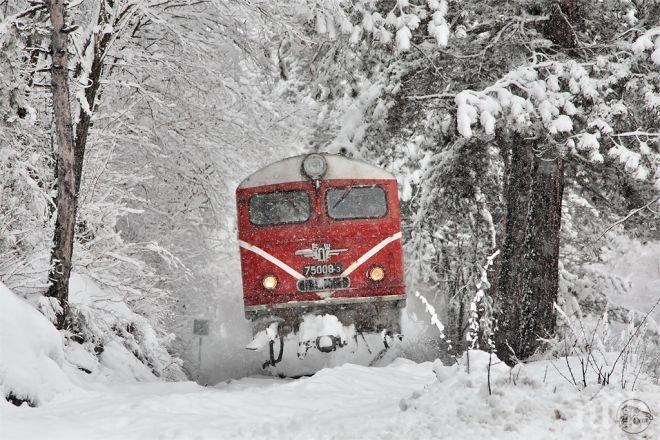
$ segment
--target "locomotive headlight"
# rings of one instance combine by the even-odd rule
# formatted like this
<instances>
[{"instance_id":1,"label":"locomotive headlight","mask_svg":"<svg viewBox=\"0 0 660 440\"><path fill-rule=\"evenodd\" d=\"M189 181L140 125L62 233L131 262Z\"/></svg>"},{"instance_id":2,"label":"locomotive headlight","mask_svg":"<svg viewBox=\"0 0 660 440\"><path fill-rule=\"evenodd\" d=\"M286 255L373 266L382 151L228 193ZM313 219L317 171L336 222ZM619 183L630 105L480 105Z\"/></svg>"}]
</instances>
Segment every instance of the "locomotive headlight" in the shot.
<instances>
[{"instance_id":1,"label":"locomotive headlight","mask_svg":"<svg viewBox=\"0 0 660 440\"><path fill-rule=\"evenodd\" d=\"M273 290L277 285L278 284L278 280L276 276L272 275L266 275L263 279L262 281L263 287L269 290Z\"/></svg>"},{"instance_id":2,"label":"locomotive headlight","mask_svg":"<svg viewBox=\"0 0 660 440\"><path fill-rule=\"evenodd\" d=\"M310 154L304 159L303 164L303 171L305 175L314 180L321 179L326 172L327 168L327 164L325 159L322 155L318 154Z\"/></svg>"},{"instance_id":3,"label":"locomotive headlight","mask_svg":"<svg viewBox=\"0 0 660 440\"><path fill-rule=\"evenodd\" d=\"M382 267L378 266L374 266L369 270L368 275L371 280L376 281L380 281L384 278L385 274L384 270Z\"/></svg>"}]
</instances>

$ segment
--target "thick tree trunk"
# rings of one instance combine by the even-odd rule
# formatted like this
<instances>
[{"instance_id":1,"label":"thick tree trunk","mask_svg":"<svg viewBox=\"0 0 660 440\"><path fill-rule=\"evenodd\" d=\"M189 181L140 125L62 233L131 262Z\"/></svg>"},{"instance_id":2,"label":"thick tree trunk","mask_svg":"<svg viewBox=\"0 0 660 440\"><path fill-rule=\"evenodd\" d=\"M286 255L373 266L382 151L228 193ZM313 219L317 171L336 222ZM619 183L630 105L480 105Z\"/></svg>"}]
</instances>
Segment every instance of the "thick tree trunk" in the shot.
<instances>
[{"instance_id":1,"label":"thick tree trunk","mask_svg":"<svg viewBox=\"0 0 660 440\"><path fill-rule=\"evenodd\" d=\"M542 346L539 338L546 338L553 335L556 324L554 308L558 293L559 238L561 222L561 206L563 191L563 163L561 157L552 150L538 155L539 148L535 141L525 140L519 135L514 135L509 150L502 149L505 162L505 181L504 190L507 211L504 226L504 244L499 269L497 286L491 290L498 310L498 329L495 340L499 356L511 365L532 355ZM556 0L551 3L549 20L542 30L544 35L558 45L566 49L574 49L578 44L575 26L580 18L577 0Z\"/></svg>"},{"instance_id":2,"label":"thick tree trunk","mask_svg":"<svg viewBox=\"0 0 660 440\"><path fill-rule=\"evenodd\" d=\"M561 157L537 155L535 143L516 136L511 147L505 195L507 208L506 219L506 229L497 292L496 305L498 312L498 330L495 336L498 353L507 363L512 364L518 359L522 360L532 355L542 345L538 338L546 338L554 333L556 319L553 305L558 295L558 271L559 237L561 221L561 205L563 190L563 166Z\"/></svg>"},{"instance_id":3,"label":"thick tree trunk","mask_svg":"<svg viewBox=\"0 0 660 440\"><path fill-rule=\"evenodd\" d=\"M67 35L63 30L65 26L65 9L63 0L46 0L52 25L51 44L52 59L51 80L53 99L53 108L58 149L57 160L57 214L51 258L51 267L49 275L49 288L46 296L57 298L61 309L56 315L56 326L60 329L64 328L68 312L68 287L72 263L72 259L76 210L75 189L76 185L74 144L69 94Z\"/></svg>"}]
</instances>

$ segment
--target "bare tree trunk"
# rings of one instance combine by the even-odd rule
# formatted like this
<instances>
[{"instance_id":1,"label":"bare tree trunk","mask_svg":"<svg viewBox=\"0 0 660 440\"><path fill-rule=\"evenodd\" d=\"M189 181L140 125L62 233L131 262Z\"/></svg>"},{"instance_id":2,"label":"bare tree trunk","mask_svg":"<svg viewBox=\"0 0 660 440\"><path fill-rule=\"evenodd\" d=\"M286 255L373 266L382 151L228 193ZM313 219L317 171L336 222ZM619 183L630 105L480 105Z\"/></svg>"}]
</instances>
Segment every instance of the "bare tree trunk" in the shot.
<instances>
[{"instance_id":1,"label":"bare tree trunk","mask_svg":"<svg viewBox=\"0 0 660 440\"><path fill-rule=\"evenodd\" d=\"M512 141L510 163L505 193L507 209L506 230L497 290L498 330L495 336L498 353L507 363L512 364L518 359L522 360L532 355L541 345L539 338L545 338L554 334L556 318L553 305L557 301L558 281L559 237L561 221L561 205L563 190L563 163L560 157L536 155L537 146L535 141L526 140L517 134Z\"/></svg>"},{"instance_id":2,"label":"bare tree trunk","mask_svg":"<svg viewBox=\"0 0 660 440\"><path fill-rule=\"evenodd\" d=\"M69 309L68 302L68 289L72 260L76 206L75 189L76 185L74 144L69 93L67 37L65 30L65 9L63 0L46 0L52 26L51 43L52 60L51 73L51 81L53 97L53 108L58 148L57 161L57 216L54 234L49 281L50 285L46 295L57 299L61 309L56 315L56 326L60 329L64 328Z\"/></svg>"}]
</instances>

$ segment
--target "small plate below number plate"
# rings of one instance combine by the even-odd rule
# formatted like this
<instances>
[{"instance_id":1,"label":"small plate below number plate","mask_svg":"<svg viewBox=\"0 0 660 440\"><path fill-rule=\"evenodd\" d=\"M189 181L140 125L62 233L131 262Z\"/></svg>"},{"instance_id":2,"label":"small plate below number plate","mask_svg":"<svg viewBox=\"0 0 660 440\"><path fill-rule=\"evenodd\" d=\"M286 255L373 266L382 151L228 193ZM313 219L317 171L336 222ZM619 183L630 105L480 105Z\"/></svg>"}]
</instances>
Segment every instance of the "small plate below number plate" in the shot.
<instances>
[{"instance_id":1,"label":"small plate below number plate","mask_svg":"<svg viewBox=\"0 0 660 440\"><path fill-rule=\"evenodd\" d=\"M302 292L311 292L333 290L339 290L348 289L350 286L350 279L347 277L327 277L325 278L308 278L300 279L297 283L298 290Z\"/></svg>"}]
</instances>

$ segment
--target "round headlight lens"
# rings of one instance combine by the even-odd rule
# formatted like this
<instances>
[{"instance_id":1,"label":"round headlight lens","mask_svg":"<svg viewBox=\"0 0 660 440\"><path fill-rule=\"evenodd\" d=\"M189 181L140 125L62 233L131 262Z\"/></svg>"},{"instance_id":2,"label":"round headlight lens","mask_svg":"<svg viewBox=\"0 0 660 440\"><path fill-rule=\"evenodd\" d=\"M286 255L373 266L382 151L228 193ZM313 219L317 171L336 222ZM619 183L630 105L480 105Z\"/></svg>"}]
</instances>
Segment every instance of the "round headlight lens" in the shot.
<instances>
[{"instance_id":1,"label":"round headlight lens","mask_svg":"<svg viewBox=\"0 0 660 440\"><path fill-rule=\"evenodd\" d=\"M263 279L262 281L263 287L269 290L273 290L277 285L278 284L278 280L276 276L272 275L266 275Z\"/></svg>"},{"instance_id":2,"label":"round headlight lens","mask_svg":"<svg viewBox=\"0 0 660 440\"><path fill-rule=\"evenodd\" d=\"M322 155L318 154L310 154L304 159L303 164L303 172L309 177L313 179L320 179L325 173L327 168L327 164L325 159Z\"/></svg>"},{"instance_id":3,"label":"round headlight lens","mask_svg":"<svg viewBox=\"0 0 660 440\"><path fill-rule=\"evenodd\" d=\"M374 281L380 281L384 278L385 274L383 268L378 266L375 266L370 269L368 274L370 279Z\"/></svg>"}]
</instances>

